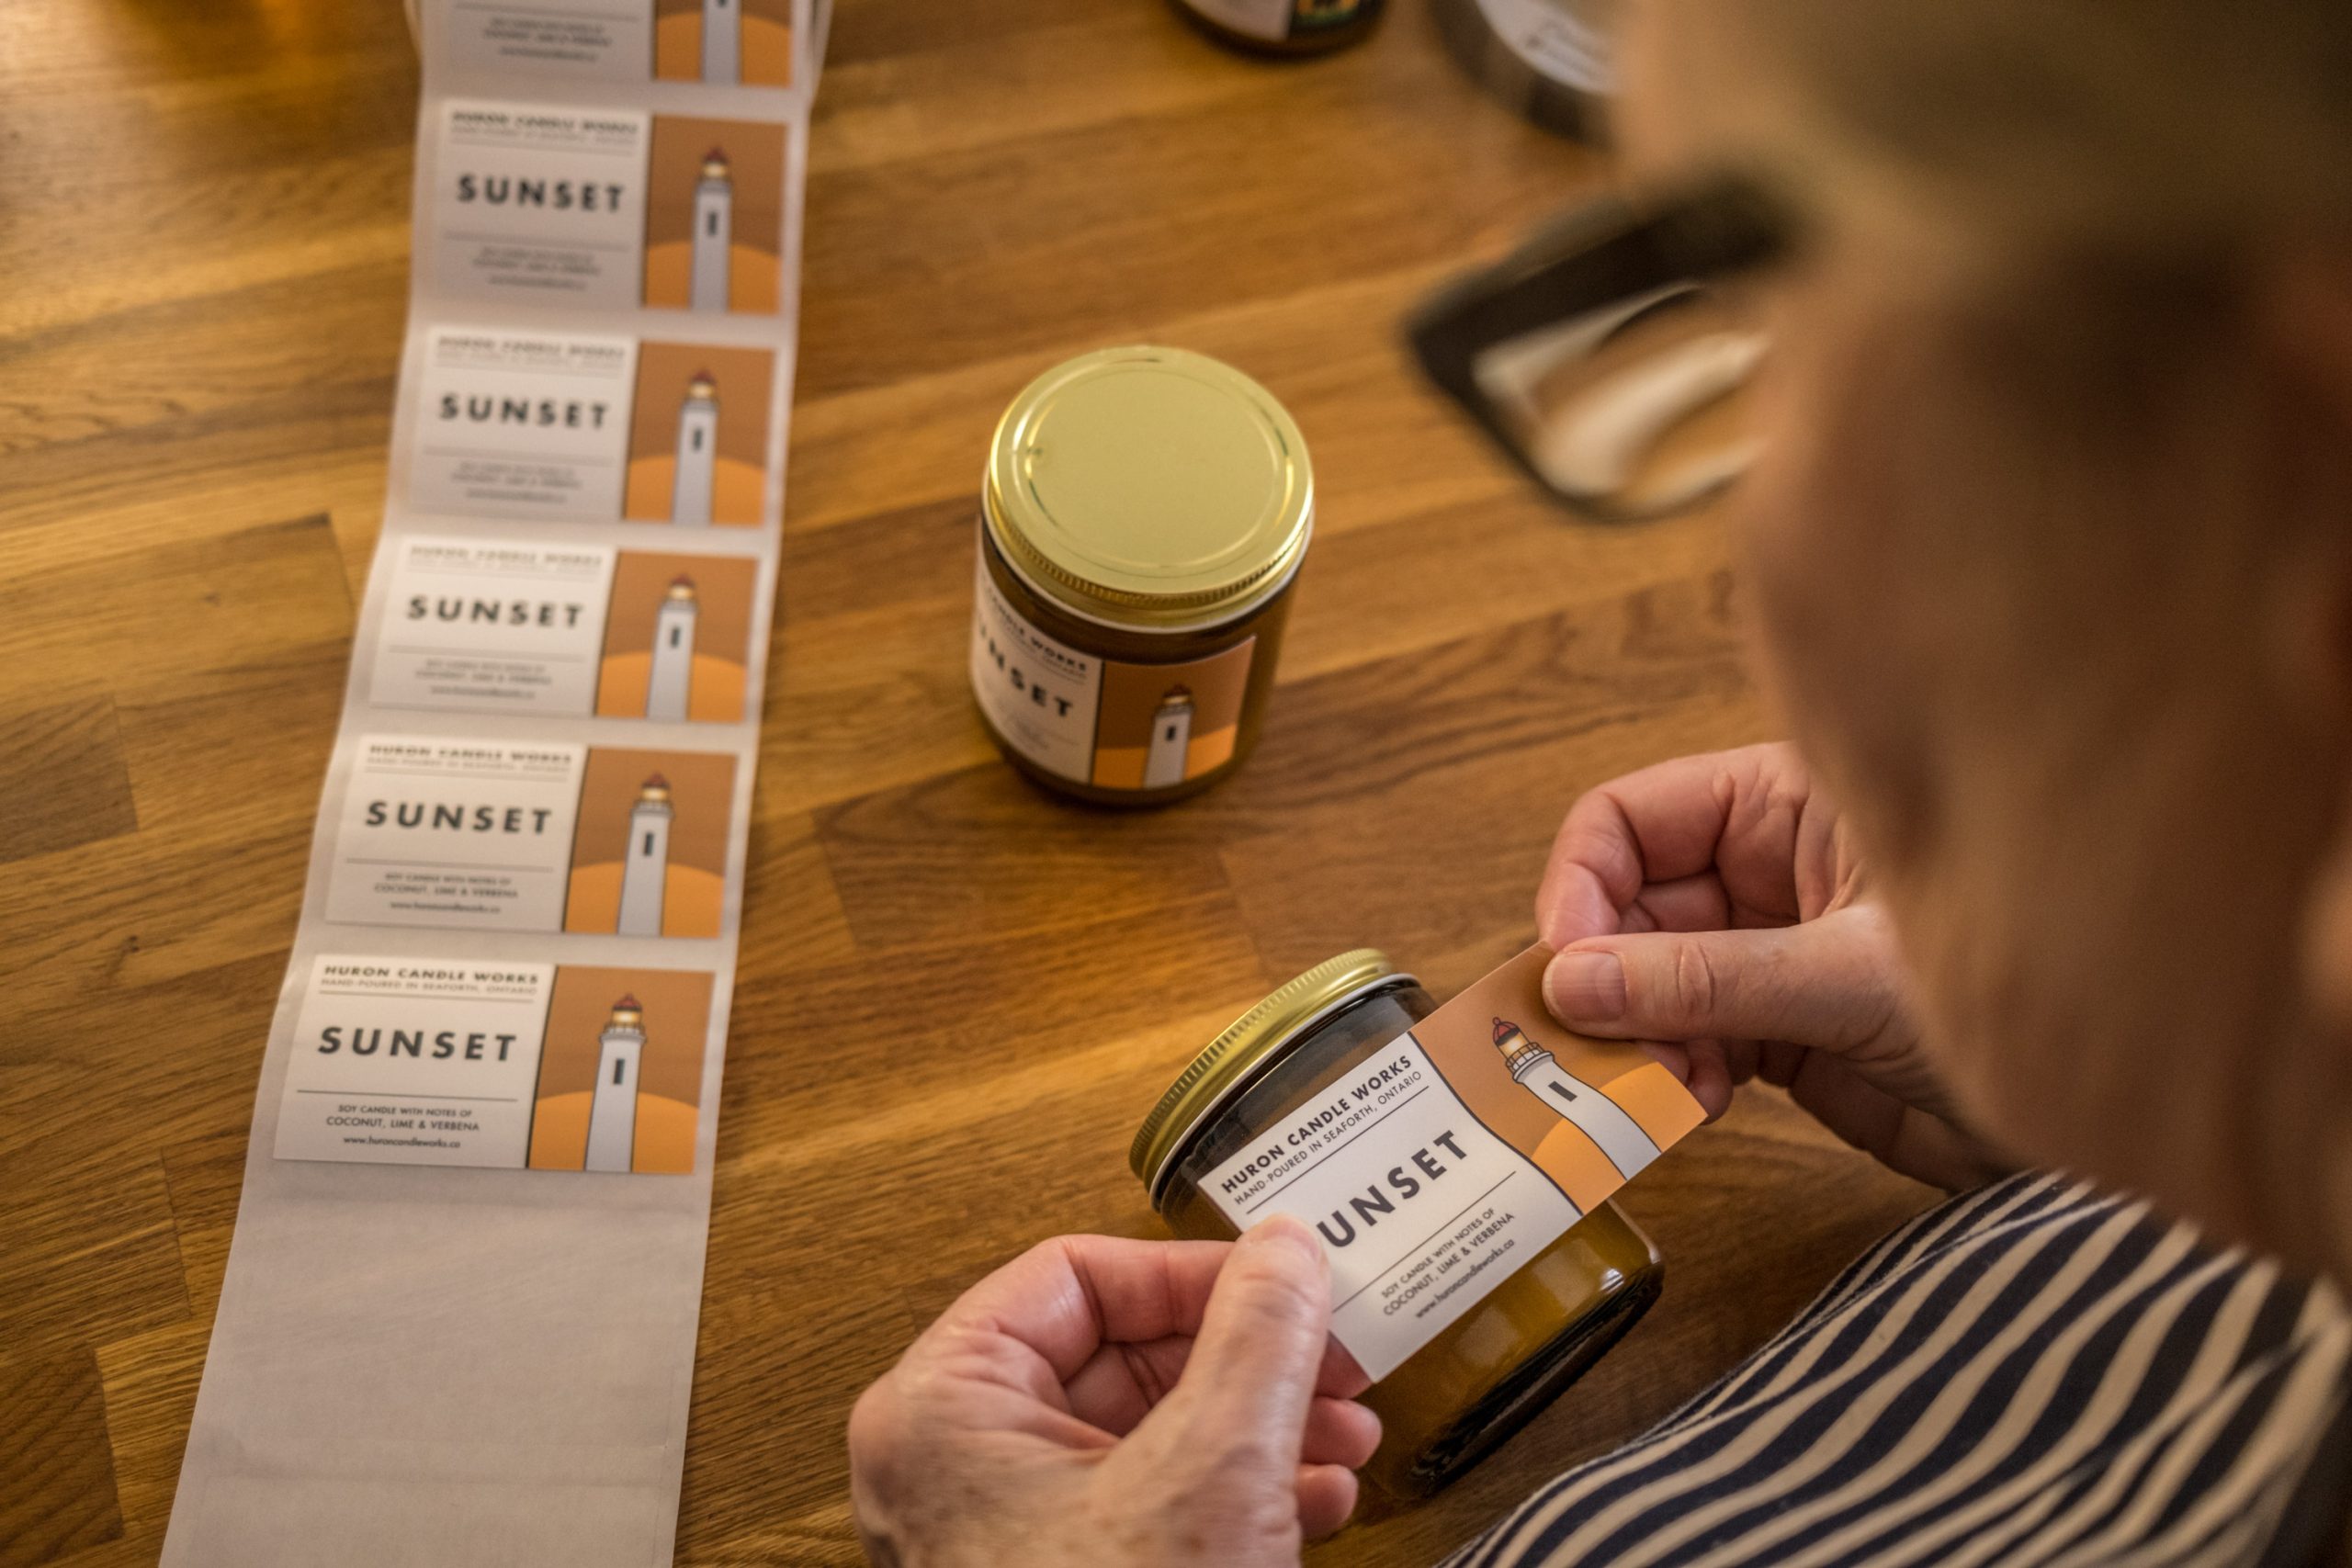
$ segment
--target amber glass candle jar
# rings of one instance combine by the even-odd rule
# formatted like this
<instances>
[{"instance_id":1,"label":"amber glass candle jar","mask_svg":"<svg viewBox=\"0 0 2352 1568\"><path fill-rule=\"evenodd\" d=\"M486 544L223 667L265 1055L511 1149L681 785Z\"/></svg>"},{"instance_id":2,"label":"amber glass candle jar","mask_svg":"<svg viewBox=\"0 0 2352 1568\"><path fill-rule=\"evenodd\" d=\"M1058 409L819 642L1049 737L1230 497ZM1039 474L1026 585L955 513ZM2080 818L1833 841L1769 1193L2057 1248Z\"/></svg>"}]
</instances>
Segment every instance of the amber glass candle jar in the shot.
<instances>
[{"instance_id":1,"label":"amber glass candle jar","mask_svg":"<svg viewBox=\"0 0 2352 1568\"><path fill-rule=\"evenodd\" d=\"M1343 48L1366 37L1384 10L1385 0L1173 0L1187 17L1219 40L1253 52L1286 55L1318 54Z\"/></svg>"},{"instance_id":2,"label":"amber glass candle jar","mask_svg":"<svg viewBox=\"0 0 2352 1568\"><path fill-rule=\"evenodd\" d=\"M1219 361L1179 349L1139 346L1105 350L1057 366L1025 389L1003 415L992 443L983 487L969 673L981 718L1008 760L1045 786L1098 804L1153 806L1215 784L1238 766L1255 744L1273 680L1296 574L1312 534L1314 485L1306 446L1291 417L1261 386Z\"/></svg>"},{"instance_id":3,"label":"amber glass candle jar","mask_svg":"<svg viewBox=\"0 0 2352 1568\"><path fill-rule=\"evenodd\" d=\"M1169 1227L1184 1238L1232 1238L1241 1226L1212 1193L1250 1177L1262 1186L1346 1163L1371 1180L1317 1225L1334 1258L1335 1333L1366 1368L1395 1359L1363 1398L1384 1420L1384 1439L1365 1472L1392 1495L1419 1496L1445 1484L1509 1437L1571 1382L1640 1316L1660 1290L1662 1260L1651 1243L1612 1204L1602 1202L1507 1270L1474 1303L1415 1348L1400 1318L1476 1270L1442 1256L1353 1280L1340 1265L1334 1241L1359 1246L1367 1235L1404 1235L1419 1246L1434 1215L1440 1230L1463 1222L1455 1200L1476 1192L1509 1156L1441 1082L1399 1056L1399 1043L1437 1007L1411 975L1398 973L1380 953L1362 949L1325 962L1273 993L1216 1037L1150 1112L1131 1147L1131 1164ZM1509 1244L1510 1214L1469 1233L1472 1254ZM1318 1150L1295 1135L1307 1126L1329 1129ZM1428 1108L1449 1101L1464 1114L1430 1121Z\"/></svg>"}]
</instances>

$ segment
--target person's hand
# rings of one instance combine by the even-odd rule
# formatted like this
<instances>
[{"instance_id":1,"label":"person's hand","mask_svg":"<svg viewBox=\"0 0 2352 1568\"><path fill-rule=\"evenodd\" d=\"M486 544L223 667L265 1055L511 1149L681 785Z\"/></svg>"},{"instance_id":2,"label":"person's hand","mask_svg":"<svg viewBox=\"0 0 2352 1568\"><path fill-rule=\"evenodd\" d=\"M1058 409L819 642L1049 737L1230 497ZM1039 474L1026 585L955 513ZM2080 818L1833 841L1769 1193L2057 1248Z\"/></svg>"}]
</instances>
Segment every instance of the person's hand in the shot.
<instances>
[{"instance_id":1,"label":"person's hand","mask_svg":"<svg viewBox=\"0 0 2352 1568\"><path fill-rule=\"evenodd\" d=\"M1265 1221L1235 1244L1069 1236L1044 1243L985 1279L951 1306L859 1400L848 1426L854 1516L868 1557L888 1568L1018 1563L1032 1568L1296 1563L1305 1539L1335 1531L1353 1511L1356 1475L1379 1441L1378 1417L1353 1400L1367 1380L1329 1335L1329 1267L1317 1240L1295 1219Z\"/></svg>"},{"instance_id":2,"label":"person's hand","mask_svg":"<svg viewBox=\"0 0 2352 1568\"><path fill-rule=\"evenodd\" d=\"M1766 745L1667 761L1590 790L1570 810L1555 840L1536 907L1542 940L1558 951L1544 976L1545 1002L1561 1023L1588 1034L1640 1040L1679 1075L1713 1119L1727 1109L1734 1087L1754 1076L1781 1087L1838 1135L1904 1174L1955 1190L2008 1168L1999 1156L1962 1127L1922 1047L1893 931L1882 908L1865 896L1862 868L1844 826L1790 746Z\"/></svg>"}]
</instances>

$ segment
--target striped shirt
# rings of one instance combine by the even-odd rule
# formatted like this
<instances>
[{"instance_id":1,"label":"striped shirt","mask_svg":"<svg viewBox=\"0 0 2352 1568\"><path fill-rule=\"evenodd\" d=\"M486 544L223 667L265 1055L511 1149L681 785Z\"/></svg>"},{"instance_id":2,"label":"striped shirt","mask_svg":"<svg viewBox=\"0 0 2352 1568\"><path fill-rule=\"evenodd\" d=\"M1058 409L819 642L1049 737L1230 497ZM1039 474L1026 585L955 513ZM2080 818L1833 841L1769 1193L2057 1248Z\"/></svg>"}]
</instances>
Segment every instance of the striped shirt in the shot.
<instances>
[{"instance_id":1,"label":"striped shirt","mask_svg":"<svg viewBox=\"0 0 2352 1568\"><path fill-rule=\"evenodd\" d=\"M1671 1564L2017 1565L2312 1563L2341 1549L2352 1470L2352 1420L2346 1416L2352 1322L2339 1296L2238 1252L2218 1251L2135 1203L2054 1176L2026 1174L1953 1199L1894 1232L1845 1271L1788 1327L1724 1379L1631 1445L1560 1475L1456 1555L1451 1568L1616 1568Z\"/></svg>"}]
</instances>

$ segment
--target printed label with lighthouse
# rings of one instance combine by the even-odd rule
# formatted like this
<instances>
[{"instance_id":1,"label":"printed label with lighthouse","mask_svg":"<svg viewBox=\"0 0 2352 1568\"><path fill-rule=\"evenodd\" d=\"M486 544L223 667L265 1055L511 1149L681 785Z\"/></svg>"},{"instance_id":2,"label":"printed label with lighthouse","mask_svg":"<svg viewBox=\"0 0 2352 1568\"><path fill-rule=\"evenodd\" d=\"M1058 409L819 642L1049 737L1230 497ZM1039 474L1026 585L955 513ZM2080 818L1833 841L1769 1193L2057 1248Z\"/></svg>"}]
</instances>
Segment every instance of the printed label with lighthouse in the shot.
<instances>
[{"instance_id":1,"label":"printed label with lighthouse","mask_svg":"<svg viewBox=\"0 0 2352 1568\"><path fill-rule=\"evenodd\" d=\"M511 540L411 536L390 547L390 582L370 672L369 698L379 706L730 724L744 718L758 562L752 558Z\"/></svg>"},{"instance_id":2,"label":"printed label with lighthouse","mask_svg":"<svg viewBox=\"0 0 2352 1568\"><path fill-rule=\"evenodd\" d=\"M354 740L326 892L325 918L334 923L616 934L645 938L718 937L725 908L725 863L738 760L729 753L379 735Z\"/></svg>"},{"instance_id":3,"label":"printed label with lighthouse","mask_svg":"<svg viewBox=\"0 0 2352 1568\"><path fill-rule=\"evenodd\" d=\"M1552 953L1532 947L1377 1051L1268 1129L1253 1147L1202 1178L1201 1187L1239 1229L1284 1213L1316 1229L1332 1263L1333 1334L1375 1381L1395 1370L1702 1122L1704 1112L1668 1070L1631 1043L1600 1041L1569 1032L1553 1021L1541 1000L1541 978Z\"/></svg>"},{"instance_id":4,"label":"printed label with lighthouse","mask_svg":"<svg viewBox=\"0 0 2352 1568\"><path fill-rule=\"evenodd\" d=\"M483 961L466 957L322 955L314 962L300 1001L273 1153L286 1159L683 1175L694 1168L713 980L708 972Z\"/></svg>"},{"instance_id":5,"label":"printed label with lighthouse","mask_svg":"<svg viewBox=\"0 0 2352 1568\"><path fill-rule=\"evenodd\" d=\"M447 299L622 310L645 306L720 313L774 315L781 311L787 127L782 120L728 119L492 100L452 99L445 103L435 145L424 243L418 247L434 291Z\"/></svg>"},{"instance_id":6,"label":"printed label with lighthouse","mask_svg":"<svg viewBox=\"0 0 2352 1568\"><path fill-rule=\"evenodd\" d=\"M649 199L644 233L643 304L707 313L775 314L781 308L784 212L781 198L786 152L783 124L662 115L653 123L648 162Z\"/></svg>"},{"instance_id":7,"label":"printed label with lighthouse","mask_svg":"<svg viewBox=\"0 0 2352 1568\"><path fill-rule=\"evenodd\" d=\"M1097 787L1141 792L1164 788L1208 773L1233 757L1255 646L1254 637L1204 659L1164 664L1143 664L1099 658L1052 638L1023 616L996 588L983 560L978 567L969 661L972 688L998 734L1030 761L1052 773Z\"/></svg>"},{"instance_id":8,"label":"printed label with lighthouse","mask_svg":"<svg viewBox=\"0 0 2352 1568\"><path fill-rule=\"evenodd\" d=\"M490 76L517 71L583 80L635 82L655 79L714 85L784 87L791 82L794 30L791 0L571 0L560 9L519 0L437 0L425 36L446 42L453 64Z\"/></svg>"},{"instance_id":9,"label":"printed label with lighthouse","mask_svg":"<svg viewBox=\"0 0 2352 1568\"><path fill-rule=\"evenodd\" d=\"M775 366L773 350L450 325L427 332L413 414L408 502L419 511L472 517L514 517L543 521L633 521L684 527L756 526L763 518L770 458L767 447Z\"/></svg>"}]
</instances>

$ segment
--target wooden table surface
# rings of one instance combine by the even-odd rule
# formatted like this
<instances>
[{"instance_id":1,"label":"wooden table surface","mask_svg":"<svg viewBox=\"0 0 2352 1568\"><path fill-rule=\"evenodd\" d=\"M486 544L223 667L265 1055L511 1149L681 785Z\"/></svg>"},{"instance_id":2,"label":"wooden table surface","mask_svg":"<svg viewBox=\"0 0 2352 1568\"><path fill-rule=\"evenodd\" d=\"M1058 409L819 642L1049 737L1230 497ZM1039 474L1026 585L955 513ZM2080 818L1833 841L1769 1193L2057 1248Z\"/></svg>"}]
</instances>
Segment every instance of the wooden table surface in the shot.
<instances>
[{"instance_id":1,"label":"wooden table surface","mask_svg":"<svg viewBox=\"0 0 2352 1568\"><path fill-rule=\"evenodd\" d=\"M1124 1160L1135 1122L1197 1044L1275 982L1342 947L1383 945L1445 994L1532 938L1531 897L1558 815L1583 787L1645 761L1768 734L1737 646L1738 597L1713 521L1605 533L1558 521L1470 440L1407 373L1394 323L1424 288L1595 181L1597 159L1521 124L1456 76L1413 0L1364 49L1283 67L1222 53L1155 0L842 0L815 132L780 623L769 683L678 1551L682 1563L853 1562L840 1436L849 1401L966 1281L1052 1231L1160 1233ZM167 1515L232 1232L256 1072L292 930L358 601L378 525L404 299L415 67L393 0L16 0L0 12L0 1564L152 1562ZM964 686L974 497L985 441L1002 403L1041 367L1082 349L1145 338L1210 351L1258 376L1295 411L1317 466L1320 517L1262 750L1219 791L1159 815L1102 815L1044 797L993 757ZM1763 1091L1643 1180L1626 1204L1669 1257L1666 1299L1600 1369L1463 1483L1417 1510L1368 1513L1317 1562L1427 1562L1549 1472L1658 1416L1761 1338L1869 1237L1928 1197L1849 1154Z\"/></svg>"}]
</instances>

